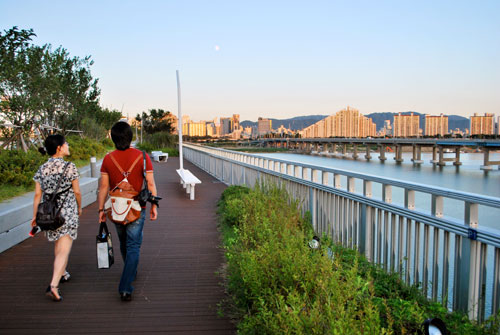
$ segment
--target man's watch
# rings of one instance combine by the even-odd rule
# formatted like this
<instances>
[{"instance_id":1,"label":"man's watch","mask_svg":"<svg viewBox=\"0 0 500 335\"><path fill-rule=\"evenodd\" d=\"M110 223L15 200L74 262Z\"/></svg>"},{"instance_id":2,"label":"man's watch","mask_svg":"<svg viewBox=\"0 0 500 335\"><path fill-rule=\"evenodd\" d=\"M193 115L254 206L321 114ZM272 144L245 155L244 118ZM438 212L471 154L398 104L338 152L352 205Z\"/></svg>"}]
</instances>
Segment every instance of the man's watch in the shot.
<instances>
[{"instance_id":1,"label":"man's watch","mask_svg":"<svg viewBox=\"0 0 500 335\"><path fill-rule=\"evenodd\" d=\"M98 212L101 213L99 212L104 212L104 209L99 209Z\"/></svg>"}]
</instances>

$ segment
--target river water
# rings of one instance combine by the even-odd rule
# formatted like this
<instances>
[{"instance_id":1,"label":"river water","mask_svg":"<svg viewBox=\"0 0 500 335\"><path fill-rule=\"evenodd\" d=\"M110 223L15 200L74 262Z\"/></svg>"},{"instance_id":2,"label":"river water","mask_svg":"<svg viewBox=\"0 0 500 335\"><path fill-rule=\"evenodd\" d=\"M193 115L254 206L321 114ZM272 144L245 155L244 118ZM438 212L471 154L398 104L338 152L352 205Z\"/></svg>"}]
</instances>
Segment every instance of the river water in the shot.
<instances>
[{"instance_id":1,"label":"river water","mask_svg":"<svg viewBox=\"0 0 500 335\"><path fill-rule=\"evenodd\" d=\"M461 153L461 159L462 165L457 167L448 162L443 168L429 162L432 158L432 153L422 153L422 159L424 163L419 166L411 163L412 153L403 153L403 163L397 163L394 159L394 154L386 153L387 160L382 163L378 158L378 153L372 153L372 159L368 161L364 159L364 153L360 153L360 157L356 160L349 158L336 158L288 153L259 154L259 155L294 162L304 163L317 166L350 171L394 179L450 189L500 198L500 171L495 165L491 171L484 171L479 168L483 163L483 153ZM500 229L500 210L479 206L479 226ZM444 215L460 220L464 220L464 209L463 202L449 199L445 199L444 206ZM421 211L430 212L430 196L422 194L416 194L416 208ZM404 190L393 188L393 203L404 205ZM374 198L381 198L381 185L373 184ZM490 153L490 161L500 160L500 153ZM362 181L357 181L356 186L356 193L362 193ZM347 180L342 180L344 188Z\"/></svg>"}]
</instances>

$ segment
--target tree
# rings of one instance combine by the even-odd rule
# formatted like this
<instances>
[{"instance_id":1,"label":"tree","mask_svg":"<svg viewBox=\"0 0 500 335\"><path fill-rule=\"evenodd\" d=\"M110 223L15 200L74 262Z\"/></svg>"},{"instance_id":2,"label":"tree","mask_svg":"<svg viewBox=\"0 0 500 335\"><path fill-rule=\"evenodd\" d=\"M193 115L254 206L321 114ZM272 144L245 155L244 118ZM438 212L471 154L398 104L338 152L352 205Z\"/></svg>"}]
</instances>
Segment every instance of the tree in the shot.
<instances>
[{"instance_id":1,"label":"tree","mask_svg":"<svg viewBox=\"0 0 500 335\"><path fill-rule=\"evenodd\" d=\"M31 38L35 35L32 29L28 30L19 30L16 26L0 35L0 95L1 101L0 106L2 113L2 121L9 121L12 125L13 129L7 129L3 126L3 132L22 144L22 148L26 149L26 145L24 142L23 134L30 130L32 122L35 120L38 100L36 94L32 100L25 93L27 87L25 87L27 74L27 68L26 64L30 56L27 52ZM30 79L34 79L39 76L39 71L34 70L31 74ZM31 56L36 53L41 54L41 49L32 50ZM8 140L5 144L9 144Z\"/></svg>"},{"instance_id":2,"label":"tree","mask_svg":"<svg viewBox=\"0 0 500 335\"><path fill-rule=\"evenodd\" d=\"M151 134L158 132L166 132L171 133L173 130L172 124L173 116L169 111L165 111L162 109L150 109L148 114L144 112L142 114L137 114L136 121L141 122L144 132Z\"/></svg>"},{"instance_id":3,"label":"tree","mask_svg":"<svg viewBox=\"0 0 500 335\"><path fill-rule=\"evenodd\" d=\"M66 49L60 47L53 51L50 44L46 44L40 47L29 43L34 35L33 30L22 30L15 27L0 35L0 96L2 100L0 106L3 118L14 126L11 138L22 144L23 149L27 150L24 138L28 138L34 132L45 136L46 130L52 127L65 131L71 129L81 129L83 119L88 118L94 118L104 112L98 103L100 91L97 85L98 79L93 79L89 68L93 63L89 56L83 58L71 57Z\"/></svg>"}]
</instances>

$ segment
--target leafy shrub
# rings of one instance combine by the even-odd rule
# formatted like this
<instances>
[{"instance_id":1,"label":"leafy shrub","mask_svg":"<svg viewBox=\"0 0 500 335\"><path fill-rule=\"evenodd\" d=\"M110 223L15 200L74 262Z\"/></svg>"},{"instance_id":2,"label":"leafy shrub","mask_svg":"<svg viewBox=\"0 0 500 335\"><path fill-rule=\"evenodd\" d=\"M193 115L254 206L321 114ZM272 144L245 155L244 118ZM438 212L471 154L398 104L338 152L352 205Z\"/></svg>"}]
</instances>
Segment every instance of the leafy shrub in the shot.
<instances>
[{"instance_id":1,"label":"leafy shrub","mask_svg":"<svg viewBox=\"0 0 500 335\"><path fill-rule=\"evenodd\" d=\"M355 272L351 271L351 278L342 278L343 272L333 271L332 261L323 255L326 250L310 250L306 243L311 237L300 213L298 203L292 200L286 192L272 187L245 191L233 189L223 195L225 204L219 207L225 209L232 208L230 204L236 197L230 194L244 194L241 208L243 220L238 226L233 226L236 236L231 243L225 245L228 264L228 290L232 294L235 310L240 319L238 329L241 334L304 334L351 333L357 329L369 334L383 334L385 330L380 327L376 306L370 299L373 289L368 281L354 276Z\"/></svg>"},{"instance_id":2,"label":"leafy shrub","mask_svg":"<svg viewBox=\"0 0 500 335\"><path fill-rule=\"evenodd\" d=\"M109 149L114 148L115 148L114 144L110 138L103 138L105 139L101 140L101 144L105 147Z\"/></svg>"},{"instance_id":3,"label":"leafy shrub","mask_svg":"<svg viewBox=\"0 0 500 335\"><path fill-rule=\"evenodd\" d=\"M226 286L230 296L231 314L238 319L238 329L240 334L414 334L423 333L422 324L428 317L438 317L444 320L451 334L498 334L498 318L493 317L482 325L469 321L466 315L456 312L450 313L438 303L428 301L415 286L408 286L400 279L399 274L389 274L367 260L356 251L334 243L325 236L321 238L320 248L315 250L309 248L307 243L312 237L310 219L301 215L298 204L284 191L272 186L258 186L253 190L239 186L231 186L225 190L218 204L227 262Z\"/></svg>"},{"instance_id":4,"label":"leafy shrub","mask_svg":"<svg viewBox=\"0 0 500 335\"><path fill-rule=\"evenodd\" d=\"M95 119L91 118L84 118L81 122L81 129L83 129L83 133L85 137L93 139L97 141L100 141L106 138L108 131L104 126L98 123Z\"/></svg>"},{"instance_id":5,"label":"leafy shrub","mask_svg":"<svg viewBox=\"0 0 500 335\"><path fill-rule=\"evenodd\" d=\"M71 161L84 160L90 160L90 157L104 155L108 150L102 143L88 138L82 138L78 136L68 136L66 139L69 144L70 148L70 155L67 159Z\"/></svg>"},{"instance_id":6,"label":"leafy shrub","mask_svg":"<svg viewBox=\"0 0 500 335\"><path fill-rule=\"evenodd\" d=\"M220 216L221 222L226 225L231 226L242 223L244 220L244 210L245 208L244 203L247 195L249 194L250 190L248 187L240 186L231 186L224 191L218 203L218 212Z\"/></svg>"},{"instance_id":7,"label":"leafy shrub","mask_svg":"<svg viewBox=\"0 0 500 335\"><path fill-rule=\"evenodd\" d=\"M33 176L41 165L47 161L48 155L42 155L36 150L32 148L26 152L19 150L0 150L0 185L19 186L28 190L34 186ZM100 143L90 139L83 139L78 136L67 136L67 140L70 146L70 155L66 160L73 161L88 161L91 156L102 156L107 152L108 148Z\"/></svg>"},{"instance_id":8,"label":"leafy shrub","mask_svg":"<svg viewBox=\"0 0 500 335\"><path fill-rule=\"evenodd\" d=\"M177 140L176 141L176 136L168 132L155 132L157 133L149 134L144 134L143 140L143 144L146 143L150 144L154 150L167 147L174 147Z\"/></svg>"},{"instance_id":9,"label":"leafy shrub","mask_svg":"<svg viewBox=\"0 0 500 335\"><path fill-rule=\"evenodd\" d=\"M173 146L172 147L166 146L157 145L149 142L144 142L142 143L137 143L136 146L139 150L142 150L150 153L153 151L161 151L169 154L169 157L177 157L179 156L179 152L177 148Z\"/></svg>"},{"instance_id":10,"label":"leafy shrub","mask_svg":"<svg viewBox=\"0 0 500 335\"><path fill-rule=\"evenodd\" d=\"M5 184L16 186L30 187L34 185L33 177L39 166L46 161L47 157L42 155L35 149L31 149L26 153L21 150L0 150L0 185L7 185Z\"/></svg>"}]
</instances>

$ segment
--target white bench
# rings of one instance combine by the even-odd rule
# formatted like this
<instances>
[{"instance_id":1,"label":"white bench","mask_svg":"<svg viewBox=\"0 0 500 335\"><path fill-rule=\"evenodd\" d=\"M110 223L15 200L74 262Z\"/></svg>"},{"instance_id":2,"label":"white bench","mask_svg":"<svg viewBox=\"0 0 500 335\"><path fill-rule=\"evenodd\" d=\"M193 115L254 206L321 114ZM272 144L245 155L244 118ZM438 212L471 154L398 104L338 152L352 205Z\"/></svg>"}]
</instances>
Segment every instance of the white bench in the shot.
<instances>
[{"instance_id":1,"label":"white bench","mask_svg":"<svg viewBox=\"0 0 500 335\"><path fill-rule=\"evenodd\" d=\"M153 159L153 161L160 162L167 162L168 158L168 153L164 153L161 151L152 151L151 155Z\"/></svg>"},{"instance_id":2,"label":"white bench","mask_svg":"<svg viewBox=\"0 0 500 335\"><path fill-rule=\"evenodd\" d=\"M180 182L186 190L186 193L190 194L190 200L194 200L195 194L195 185L201 183L201 181L188 170L184 169L178 169L176 170L180 178Z\"/></svg>"}]
</instances>

